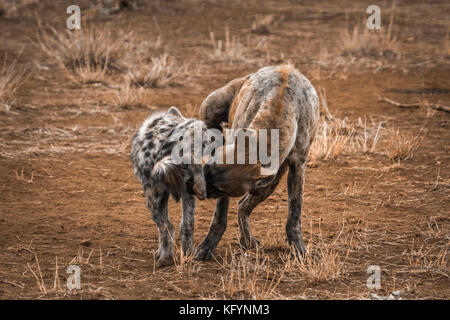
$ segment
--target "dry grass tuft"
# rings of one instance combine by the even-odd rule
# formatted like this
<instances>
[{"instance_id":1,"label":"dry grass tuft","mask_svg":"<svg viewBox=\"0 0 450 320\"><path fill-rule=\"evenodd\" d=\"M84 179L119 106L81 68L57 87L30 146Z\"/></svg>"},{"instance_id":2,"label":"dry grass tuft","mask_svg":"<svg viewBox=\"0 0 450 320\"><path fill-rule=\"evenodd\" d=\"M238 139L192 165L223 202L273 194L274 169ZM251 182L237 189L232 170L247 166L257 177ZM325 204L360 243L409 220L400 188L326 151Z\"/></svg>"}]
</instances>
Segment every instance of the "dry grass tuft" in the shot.
<instances>
[{"instance_id":1,"label":"dry grass tuft","mask_svg":"<svg viewBox=\"0 0 450 320\"><path fill-rule=\"evenodd\" d=\"M296 256L295 249L291 248L291 250L281 257L284 262L286 271L291 276L304 278L308 283L313 284L335 281L345 276L344 266L350 252L349 248L343 257L335 247L336 240L332 243L326 243L321 237L313 246L311 241L308 243L307 248L308 253L305 255L300 257Z\"/></svg>"},{"instance_id":2,"label":"dry grass tuft","mask_svg":"<svg viewBox=\"0 0 450 320\"><path fill-rule=\"evenodd\" d=\"M174 253L173 257L175 270L180 274L184 275L191 279L194 274L201 268L201 262L194 259L195 256L193 252L190 252L187 254L184 253L181 246L178 245L176 241L174 241Z\"/></svg>"},{"instance_id":3,"label":"dry grass tuft","mask_svg":"<svg viewBox=\"0 0 450 320\"><path fill-rule=\"evenodd\" d=\"M28 179L25 177L23 168L22 167L20 175L18 170L16 171L15 172L17 180L27 182L25 183L29 183L27 184L33 183L34 176L34 172L31 172L31 175L29 179Z\"/></svg>"},{"instance_id":4,"label":"dry grass tuft","mask_svg":"<svg viewBox=\"0 0 450 320\"><path fill-rule=\"evenodd\" d=\"M353 182L348 184L342 185L341 184L342 194L345 197L352 197L357 198L368 185L369 184L368 182L364 183L356 181Z\"/></svg>"},{"instance_id":5,"label":"dry grass tuft","mask_svg":"<svg viewBox=\"0 0 450 320\"><path fill-rule=\"evenodd\" d=\"M235 250L230 247L226 253L222 265L225 273L221 278L221 283L222 291L226 298L235 299L253 299L257 300L266 299L272 299L277 296L276 289L284 275L284 270L273 269L270 262L270 258L262 254L259 249L252 251L245 251L241 248Z\"/></svg>"},{"instance_id":6,"label":"dry grass tuft","mask_svg":"<svg viewBox=\"0 0 450 320\"><path fill-rule=\"evenodd\" d=\"M394 13L391 13L389 24L377 30L369 30L364 23L359 24L350 29L347 27L342 29L337 40L337 47L330 50L325 47L322 47L316 59L313 60L313 66L310 72L310 77L315 80L330 79L347 79L349 75L362 70L371 70L376 74L379 70L400 68L401 48L392 30L394 17ZM395 5L390 11L395 12Z\"/></svg>"},{"instance_id":7,"label":"dry grass tuft","mask_svg":"<svg viewBox=\"0 0 450 320\"><path fill-rule=\"evenodd\" d=\"M329 121L333 121L334 119L328 107L328 103L327 99L326 92L325 88L319 88L319 92L320 108L320 115L324 117Z\"/></svg>"},{"instance_id":8,"label":"dry grass tuft","mask_svg":"<svg viewBox=\"0 0 450 320\"><path fill-rule=\"evenodd\" d=\"M371 154L376 153L383 135L383 122L376 123L372 121L371 125L359 118L357 122L349 122L346 118L342 119L334 117L330 114L326 114L321 119L318 131L310 150L310 156L312 161L321 160L333 160L342 154Z\"/></svg>"},{"instance_id":9,"label":"dry grass tuft","mask_svg":"<svg viewBox=\"0 0 450 320\"><path fill-rule=\"evenodd\" d=\"M316 136L312 145L311 146L309 154L311 160L315 161L320 160L330 160L335 159L343 152L344 148L349 141L350 136L353 132L353 127L346 124L346 119L343 120L333 117L328 107L325 89L319 90L319 94L321 110L321 118Z\"/></svg>"},{"instance_id":10,"label":"dry grass tuft","mask_svg":"<svg viewBox=\"0 0 450 320\"><path fill-rule=\"evenodd\" d=\"M180 248L180 249L175 251L179 253L178 254L174 254L174 261L175 269L179 272L177 273L183 274L189 277L193 277L191 276L196 272L199 265L199 262L194 259L194 255L192 254L186 255L184 254L182 249Z\"/></svg>"},{"instance_id":11,"label":"dry grass tuft","mask_svg":"<svg viewBox=\"0 0 450 320\"><path fill-rule=\"evenodd\" d=\"M68 79L74 83L79 84L98 84L96 83L102 84L106 83L107 61L103 67L101 65L81 64L77 66L74 66L72 70L67 69L65 66L61 65L61 66L65 73Z\"/></svg>"},{"instance_id":12,"label":"dry grass tuft","mask_svg":"<svg viewBox=\"0 0 450 320\"><path fill-rule=\"evenodd\" d=\"M400 133L399 129L393 131L390 142L390 145L388 146L387 153L388 157L393 160L407 160L412 158L415 152L419 147L422 142L423 138L423 130L420 131L418 135L414 135L408 132Z\"/></svg>"},{"instance_id":13,"label":"dry grass tuft","mask_svg":"<svg viewBox=\"0 0 450 320\"><path fill-rule=\"evenodd\" d=\"M321 48L317 60L313 62L313 67L311 68L310 75L312 79L316 80L331 79L335 78L336 79L343 80L347 79L350 72L351 67L354 62L354 58L349 60L343 57L338 56L334 53L329 53L326 48Z\"/></svg>"},{"instance_id":14,"label":"dry grass tuft","mask_svg":"<svg viewBox=\"0 0 450 320\"><path fill-rule=\"evenodd\" d=\"M225 62L230 64L234 63L247 62L248 60L247 54L248 50L245 46L240 43L239 38L234 36L230 36L230 31L227 26L225 29L225 41L219 40L216 41L214 32L210 31L210 40L213 47L213 53L209 54L210 58L215 61Z\"/></svg>"},{"instance_id":15,"label":"dry grass tuft","mask_svg":"<svg viewBox=\"0 0 450 320\"><path fill-rule=\"evenodd\" d=\"M27 270L29 270L33 275L36 281L36 283L39 289L42 294L46 295L48 291L45 285L45 284L42 273L38 257L37 256L36 252L33 252L35 260L35 264L37 268L37 272L34 271L31 265L27 262Z\"/></svg>"},{"instance_id":16,"label":"dry grass tuft","mask_svg":"<svg viewBox=\"0 0 450 320\"><path fill-rule=\"evenodd\" d=\"M69 71L82 69L85 73L90 71L95 73L102 72L106 70L121 69L120 61L127 53L129 47L127 39L131 35L120 30L113 30L104 26L85 26L80 30L75 30L57 29L50 27L45 28L39 25L38 30L36 44L47 56L56 60L63 69Z\"/></svg>"},{"instance_id":17,"label":"dry grass tuft","mask_svg":"<svg viewBox=\"0 0 450 320\"><path fill-rule=\"evenodd\" d=\"M347 27L341 32L339 40L339 46L341 50L341 55L360 58L363 57L379 58L380 57L392 59L399 59L401 56L398 43L395 36L393 36L392 29L394 17L393 12L390 17L390 21L387 29L383 27L377 30L369 30L364 23L359 26L355 26L351 32Z\"/></svg>"},{"instance_id":18,"label":"dry grass tuft","mask_svg":"<svg viewBox=\"0 0 450 320\"><path fill-rule=\"evenodd\" d=\"M80 84L106 83L107 75L113 71L127 71L127 79L132 85L142 87L163 87L174 83L174 81L189 73L189 66L185 64L179 65L165 53L155 58L155 54L164 51L160 35L155 40L139 41L131 37L132 33L127 33L123 31L114 32L105 26L96 27L87 24L82 30L64 31L58 30L51 27L45 28L39 26L39 33L37 37L37 45L50 57L55 59L70 81Z\"/></svg>"},{"instance_id":19,"label":"dry grass tuft","mask_svg":"<svg viewBox=\"0 0 450 320\"><path fill-rule=\"evenodd\" d=\"M271 223L272 227L266 230L266 240L264 244L263 243L263 248L273 248L280 249L285 247L287 240L285 231L284 226L285 222L280 217L276 217L279 209L279 205L274 206L266 205L273 213L273 219L274 219Z\"/></svg>"},{"instance_id":20,"label":"dry grass tuft","mask_svg":"<svg viewBox=\"0 0 450 320\"><path fill-rule=\"evenodd\" d=\"M166 51L166 47L163 42L161 35L159 35L154 39L150 39L144 38L147 40L132 38L129 44L130 50L124 58L126 64L130 64L136 62L139 64L143 64L151 62L152 57L162 54Z\"/></svg>"},{"instance_id":21,"label":"dry grass tuft","mask_svg":"<svg viewBox=\"0 0 450 320\"><path fill-rule=\"evenodd\" d=\"M312 160L332 160L337 158L344 150L350 139L350 135L343 135L339 134L338 126L342 125L333 121L331 123L323 118L320 124L318 132L311 147L310 152L310 156Z\"/></svg>"},{"instance_id":22,"label":"dry grass tuft","mask_svg":"<svg viewBox=\"0 0 450 320\"><path fill-rule=\"evenodd\" d=\"M355 140L358 145L359 149L365 154L371 153L375 153L376 150L383 135L382 131L382 127L383 123L379 122L378 126L372 122L372 126L368 126L365 118L363 123L362 118L358 118L358 126L362 129L358 131L360 137Z\"/></svg>"},{"instance_id":23,"label":"dry grass tuft","mask_svg":"<svg viewBox=\"0 0 450 320\"><path fill-rule=\"evenodd\" d=\"M321 117L317 133L310 149L310 158L312 161L323 160L333 160L343 153L350 154L355 154L359 153L366 154L370 154L375 153L380 144L383 133L383 122L376 123L374 120L369 124L365 118L364 122L360 117L357 121L351 122L346 118L341 119L332 115L328 107L325 90L319 90L319 94L321 110Z\"/></svg>"},{"instance_id":24,"label":"dry grass tuft","mask_svg":"<svg viewBox=\"0 0 450 320\"><path fill-rule=\"evenodd\" d=\"M128 109L137 108L145 106L144 101L144 88L136 88L128 82L123 83L115 93L115 104L121 108Z\"/></svg>"},{"instance_id":25,"label":"dry grass tuft","mask_svg":"<svg viewBox=\"0 0 450 320\"><path fill-rule=\"evenodd\" d=\"M17 59L11 63L7 64L7 57L6 54L3 64L0 70L0 103L7 102L13 98L14 94L17 90L24 82L26 79L26 69L23 67L17 65Z\"/></svg>"},{"instance_id":26,"label":"dry grass tuft","mask_svg":"<svg viewBox=\"0 0 450 320\"><path fill-rule=\"evenodd\" d=\"M181 65L177 65L176 61L170 58L166 53L156 58L152 58L150 64L138 64L128 68L128 78L131 84L140 87L164 87L171 84L174 84L176 80L189 75L189 66L185 64Z\"/></svg>"},{"instance_id":27,"label":"dry grass tuft","mask_svg":"<svg viewBox=\"0 0 450 320\"><path fill-rule=\"evenodd\" d=\"M444 223L441 225L437 222L441 220L446 219L440 216L432 216L428 218L427 217L425 230L424 230L417 228L426 239L427 240L437 240L450 241L450 234L449 230L448 230L450 226Z\"/></svg>"},{"instance_id":28,"label":"dry grass tuft","mask_svg":"<svg viewBox=\"0 0 450 320\"><path fill-rule=\"evenodd\" d=\"M448 271L448 262L446 258L447 253L448 249L448 245L447 245L439 250L432 246L432 247L427 248L423 245L419 248L415 248L414 241L410 250L406 255L409 265L412 269L412 271L421 272L436 272L445 275L449 278Z\"/></svg>"}]
</instances>

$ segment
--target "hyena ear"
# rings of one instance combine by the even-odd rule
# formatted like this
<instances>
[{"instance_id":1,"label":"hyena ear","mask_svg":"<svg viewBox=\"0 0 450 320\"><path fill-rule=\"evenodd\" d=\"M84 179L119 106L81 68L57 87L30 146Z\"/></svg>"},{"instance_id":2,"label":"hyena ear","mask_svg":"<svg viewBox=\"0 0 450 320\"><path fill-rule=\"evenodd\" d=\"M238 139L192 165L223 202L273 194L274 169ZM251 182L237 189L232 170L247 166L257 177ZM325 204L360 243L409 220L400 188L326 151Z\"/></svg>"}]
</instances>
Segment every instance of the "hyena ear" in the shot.
<instances>
[{"instance_id":1,"label":"hyena ear","mask_svg":"<svg viewBox=\"0 0 450 320\"><path fill-rule=\"evenodd\" d=\"M184 118L180 111L174 106L171 106L167 112L167 114L169 114L180 117L180 118Z\"/></svg>"},{"instance_id":2,"label":"hyena ear","mask_svg":"<svg viewBox=\"0 0 450 320\"><path fill-rule=\"evenodd\" d=\"M176 201L180 200L180 195L182 190L184 186L184 182L183 178L185 174L184 169L178 165L174 163L170 157L166 157L156 163L152 171L153 176L154 176L165 185Z\"/></svg>"}]
</instances>

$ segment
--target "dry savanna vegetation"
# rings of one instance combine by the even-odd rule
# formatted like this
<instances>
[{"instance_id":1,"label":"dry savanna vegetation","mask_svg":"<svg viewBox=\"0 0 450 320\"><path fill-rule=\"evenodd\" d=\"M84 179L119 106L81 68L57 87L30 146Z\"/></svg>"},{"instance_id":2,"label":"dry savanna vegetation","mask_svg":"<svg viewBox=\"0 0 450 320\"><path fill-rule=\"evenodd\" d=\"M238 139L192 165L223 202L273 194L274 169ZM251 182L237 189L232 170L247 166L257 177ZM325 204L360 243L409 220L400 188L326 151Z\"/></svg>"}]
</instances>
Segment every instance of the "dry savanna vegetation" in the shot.
<instances>
[{"instance_id":1,"label":"dry savanna vegetation","mask_svg":"<svg viewBox=\"0 0 450 320\"><path fill-rule=\"evenodd\" d=\"M367 3L359 1L332 2L294 1L79 1L82 15L81 30L66 29L68 1L0 1L0 5L0 136L0 299L367 299L450 299L448 255L450 235L450 172L449 168L450 96L449 5L446 1L429 3L380 1L382 29L366 29ZM183 255L177 239L174 266L155 268L158 235L129 159L130 138L148 114L175 105L187 116L196 117L202 100L214 90L265 65L291 63L311 80L319 95L321 111L320 125L309 155L301 226L309 253L298 259L287 245L284 228L287 215L286 176L271 197L256 208L251 218L252 234L262 243L251 251L241 248L238 240L237 199L231 200L228 227L212 262L200 262ZM215 205L213 200L197 201L194 243L198 244L206 235ZM68 266L77 265L81 271L81 289L67 288ZM381 288L367 287L369 265L381 268ZM169 211L174 226L180 223L181 205L170 200Z\"/></svg>"}]
</instances>

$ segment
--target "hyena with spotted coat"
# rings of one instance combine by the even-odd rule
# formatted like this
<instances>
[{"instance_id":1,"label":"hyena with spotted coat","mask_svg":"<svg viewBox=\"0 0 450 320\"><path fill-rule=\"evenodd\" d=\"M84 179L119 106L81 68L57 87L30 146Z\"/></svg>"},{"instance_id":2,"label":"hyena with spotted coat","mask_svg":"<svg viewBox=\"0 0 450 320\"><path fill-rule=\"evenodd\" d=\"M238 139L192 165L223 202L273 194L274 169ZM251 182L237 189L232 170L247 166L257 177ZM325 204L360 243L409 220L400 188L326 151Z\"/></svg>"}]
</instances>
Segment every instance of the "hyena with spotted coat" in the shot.
<instances>
[{"instance_id":1,"label":"hyena with spotted coat","mask_svg":"<svg viewBox=\"0 0 450 320\"><path fill-rule=\"evenodd\" d=\"M264 67L253 74L231 81L225 86L211 93L203 102L200 108L200 117L206 124L208 128L222 129L222 122L227 122L230 129L268 129L279 129L279 169L267 175L262 175L261 164L251 165L221 164L207 164L204 168L208 198L218 198L214 215L207 235L196 251L196 258L202 260L210 259L226 228L229 197L242 197L239 201L238 218L241 244L245 247L257 246L258 242L251 235L249 227L249 217L254 208L273 193L284 173L289 169L287 182L288 194L288 217L286 225L286 233L289 244L293 245L297 253L303 254L305 250L301 226L301 215L306 162L310 146L316 134L319 117L319 106L317 93L312 85L301 73L290 65Z\"/></svg>"},{"instance_id":2,"label":"hyena with spotted coat","mask_svg":"<svg viewBox=\"0 0 450 320\"><path fill-rule=\"evenodd\" d=\"M202 200L206 195L205 182L202 169L202 164L177 163L172 157L172 151L180 139L179 138L187 133L192 134L196 127L203 133L206 128L203 122L193 119L185 119L176 107L171 107L167 112L154 115L146 119L132 140L131 153L131 158L135 174L142 183L144 193L147 202L147 206L158 229L159 235L159 247L156 253L157 266L165 266L173 263L173 249L174 229L169 219L168 212L168 199L170 194L177 201L182 198L182 219L180 227L180 236L182 249L186 255L193 249L194 216L195 206L195 196ZM193 138L190 147L193 151Z\"/></svg>"}]
</instances>

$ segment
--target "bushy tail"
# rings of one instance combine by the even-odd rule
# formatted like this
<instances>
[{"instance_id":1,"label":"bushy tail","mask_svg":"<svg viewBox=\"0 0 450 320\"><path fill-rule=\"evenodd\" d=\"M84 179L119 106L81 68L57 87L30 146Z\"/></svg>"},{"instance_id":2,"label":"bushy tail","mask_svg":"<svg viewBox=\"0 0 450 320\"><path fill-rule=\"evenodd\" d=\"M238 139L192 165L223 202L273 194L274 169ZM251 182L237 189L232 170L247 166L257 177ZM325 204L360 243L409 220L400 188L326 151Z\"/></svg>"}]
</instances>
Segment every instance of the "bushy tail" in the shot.
<instances>
[{"instance_id":1,"label":"bushy tail","mask_svg":"<svg viewBox=\"0 0 450 320\"><path fill-rule=\"evenodd\" d=\"M184 182L185 170L180 166L174 163L171 158L167 157L157 162L153 169L152 173L155 178L163 183L174 198L177 202L179 200L181 192L184 187Z\"/></svg>"}]
</instances>

